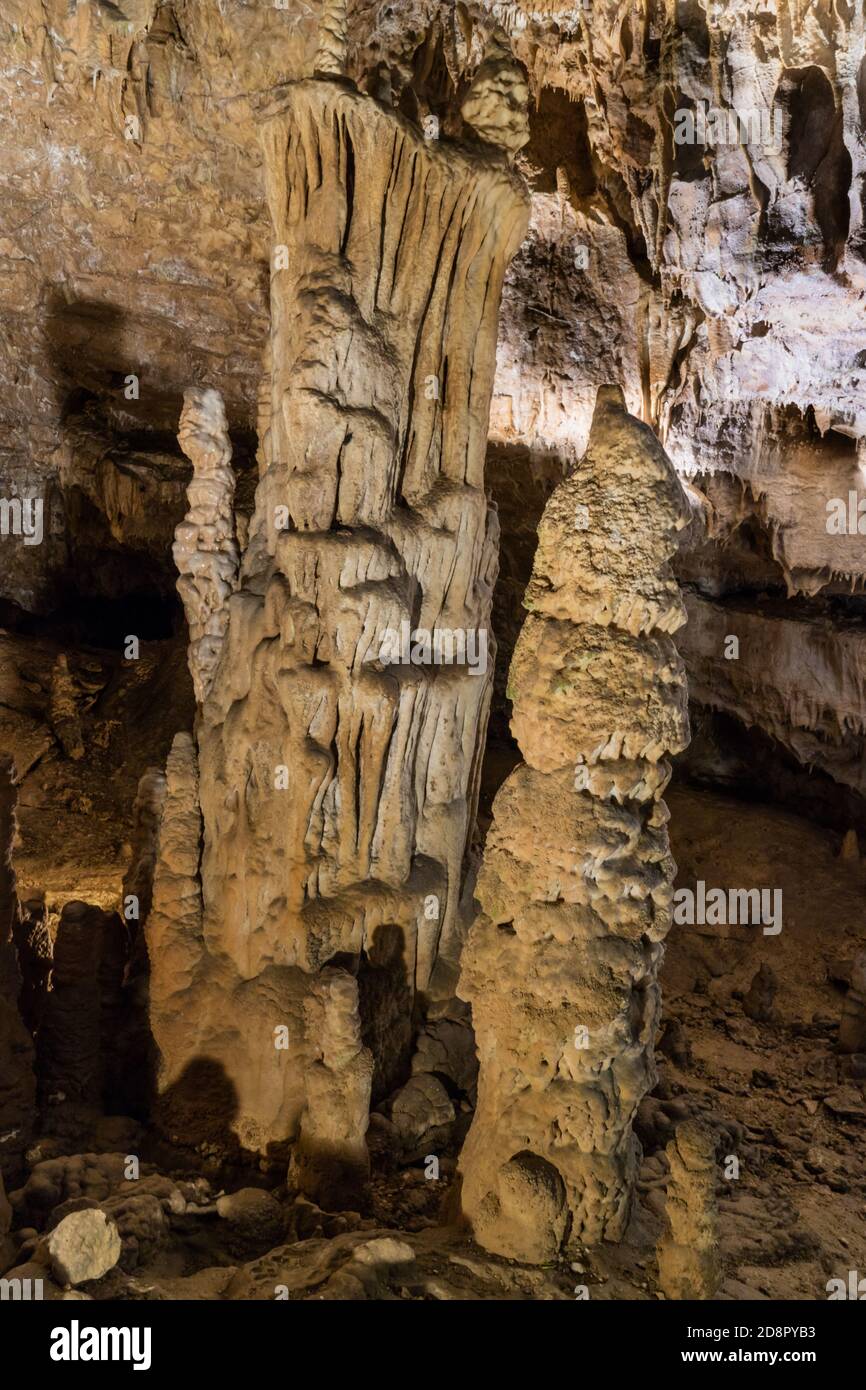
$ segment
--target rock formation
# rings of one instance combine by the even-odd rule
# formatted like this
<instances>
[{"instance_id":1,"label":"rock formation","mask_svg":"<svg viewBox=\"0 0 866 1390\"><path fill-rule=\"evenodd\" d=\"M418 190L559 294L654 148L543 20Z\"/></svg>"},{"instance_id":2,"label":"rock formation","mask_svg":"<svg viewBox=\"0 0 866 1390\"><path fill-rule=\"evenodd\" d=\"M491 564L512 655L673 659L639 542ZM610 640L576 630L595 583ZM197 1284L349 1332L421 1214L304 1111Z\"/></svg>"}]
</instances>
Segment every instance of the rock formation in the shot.
<instances>
[{"instance_id":1,"label":"rock formation","mask_svg":"<svg viewBox=\"0 0 866 1390\"><path fill-rule=\"evenodd\" d=\"M715 1143L712 1133L692 1121L678 1126L675 1135L666 1148L670 1171L667 1185L665 1207L669 1228L658 1249L659 1284L669 1299L709 1299L716 1293L721 1279L718 1236L718 1216L715 1190L717 1173Z\"/></svg>"},{"instance_id":2,"label":"rock formation","mask_svg":"<svg viewBox=\"0 0 866 1390\"><path fill-rule=\"evenodd\" d=\"M689 618L680 646L688 669L690 695L699 706L736 718L745 726L761 728L802 765L824 771L840 785L866 794L866 636L853 624L833 632L817 613L763 612L742 603L734 609L687 590L685 600ZM737 637L737 649L730 648L729 637Z\"/></svg>"},{"instance_id":3,"label":"rock formation","mask_svg":"<svg viewBox=\"0 0 866 1390\"><path fill-rule=\"evenodd\" d=\"M159 835L166 790L166 778L162 768L148 767L140 778L133 808L132 855L123 881L121 903L126 936L122 994L122 1016L115 1042L119 1069L124 1079L126 1110L137 1115L147 1115L152 1098L155 1063L154 1047L149 1022L149 963L144 927L152 908L154 884L159 848Z\"/></svg>"},{"instance_id":4,"label":"rock formation","mask_svg":"<svg viewBox=\"0 0 866 1390\"><path fill-rule=\"evenodd\" d=\"M746 1016L757 1022L771 1022L775 1015L775 1003L779 982L775 971L764 961L753 978L743 1001L743 1010Z\"/></svg>"},{"instance_id":5,"label":"rock formation","mask_svg":"<svg viewBox=\"0 0 866 1390\"><path fill-rule=\"evenodd\" d=\"M513 158L529 141L528 99L529 91L525 73L521 65L515 62L506 34L500 29L494 32L487 46L485 54L461 107L463 119L475 134L484 142L504 148Z\"/></svg>"},{"instance_id":6,"label":"rock formation","mask_svg":"<svg viewBox=\"0 0 866 1390\"><path fill-rule=\"evenodd\" d=\"M671 771L663 755L681 750L688 741L685 678L670 635L686 617L668 565L686 509L670 463L650 430L628 415L619 389L600 390L587 454L551 497L540 524L538 550L524 605L529 610L511 665L512 727L525 760L498 792L476 892L482 910L469 935L459 992L471 1001L480 1061L478 1108L461 1158L463 1209L480 1244L509 1257L541 1262L554 1257L566 1236L588 1243L621 1237L628 1218L638 1146L630 1128L639 1102L655 1083L653 1051L659 1012L657 971L670 918L673 876L662 793Z\"/></svg>"},{"instance_id":7,"label":"rock formation","mask_svg":"<svg viewBox=\"0 0 866 1390\"><path fill-rule=\"evenodd\" d=\"M190 510L176 531L173 554L180 575L178 586L188 620L190 636L189 660L197 701L202 702L209 692L218 663L228 621L228 599L235 586L238 566L238 552L234 537L233 501L236 482L231 467L231 450L222 398L217 391L191 388L185 393L178 438L184 451L193 463L194 473L188 488Z\"/></svg>"},{"instance_id":8,"label":"rock formation","mask_svg":"<svg viewBox=\"0 0 866 1390\"><path fill-rule=\"evenodd\" d=\"M373 1073L408 1076L414 1015L433 990L451 992L460 945L459 905L476 797L492 677L491 596L496 564L497 521L485 495L483 473L499 299L505 269L526 225L526 191L496 147L468 151L423 139L414 128L341 82L320 79L293 84L262 113L266 189L274 228L268 378L260 421L261 475L237 590L229 596L230 564L205 604L226 634L207 647L207 677L195 640L190 653L199 699L195 744L174 745L184 764L183 806L170 759L162 838L148 937L152 964L151 1017L162 1060L160 1085L172 1115L194 1098L186 1073L206 1057L224 1098L223 1125L254 1152L297 1140L291 1178L320 1200L367 1170L364 1143ZM214 550L206 518L192 516L179 533L175 554L185 574L209 576ZM199 471L225 434L189 423L203 399L188 392L181 441ZM373 1056L363 1040L393 1046L364 1010L372 999L377 1009L400 1014L403 1055ZM341 59L326 34L341 31L343 6L328 8L320 51ZM208 627L195 610L205 594L201 584L183 590L194 634ZM219 491L220 535L230 535L227 486ZM201 819L201 864L193 768L197 756ZM199 926L194 884L200 871L202 914Z\"/></svg>"},{"instance_id":9,"label":"rock formation","mask_svg":"<svg viewBox=\"0 0 866 1390\"><path fill-rule=\"evenodd\" d=\"M315 1056L308 1061L305 1076L305 1102L298 1140L293 1150L288 1183L298 1191L314 1194L325 1207L345 1205L361 1189L369 1174L369 1160L365 1138L368 1123L373 1067L372 1052L362 1045L357 982L347 970L326 968L315 976L304 1003L305 1038L315 1046Z\"/></svg>"},{"instance_id":10,"label":"rock formation","mask_svg":"<svg viewBox=\"0 0 866 1390\"><path fill-rule=\"evenodd\" d=\"M59 653L52 671L50 713L51 724L65 754L76 761L85 755L80 720L80 692L68 665L66 653Z\"/></svg>"},{"instance_id":11,"label":"rock formation","mask_svg":"<svg viewBox=\"0 0 866 1390\"><path fill-rule=\"evenodd\" d=\"M866 15L852 0L581 0L1 0L0 42L0 1086L0 1280L14 1267L59 1299L72 1265L49 1259L52 1231L74 1260L116 1225L111 1264L86 1261L86 1298L635 1298L709 1296L716 1285L715 1224L725 1263L722 1298L821 1298L864 1265L864 1161L854 1138L866 1115L864 847L866 843ZM784 894L784 931L768 936L740 922L675 923L661 955L670 882L662 793L681 884ZM677 470L692 511L668 576L669 474L649 436L626 418L605 384L615 382ZM715 1214L710 1146L681 1126L692 1116L711 1126L743 1169ZM683 744L682 684L671 635L687 673L692 733L668 791L666 752ZM127 1174L127 1156L148 1153L176 1177Z\"/></svg>"},{"instance_id":12,"label":"rock formation","mask_svg":"<svg viewBox=\"0 0 866 1390\"><path fill-rule=\"evenodd\" d=\"M160 1078L164 1092L178 1081L187 1061L197 1055L200 1021L183 1006L191 994L203 955L200 868L201 820L196 753L192 735L180 732L175 738L167 760L151 904L145 932L149 962L149 995L152 1002L151 1017L156 1044L160 1052ZM196 1106L200 1129L208 1122L221 1132L222 1117L207 1114L207 1097L190 1085L188 1103ZM162 1113L168 1124L175 1117L168 1098L163 1094ZM180 1059L173 1068L171 1059Z\"/></svg>"},{"instance_id":13,"label":"rock formation","mask_svg":"<svg viewBox=\"0 0 866 1390\"><path fill-rule=\"evenodd\" d=\"M842 1053L853 1054L866 1052L866 952L860 952L853 963L851 969L849 988L844 1001L839 1031L839 1049Z\"/></svg>"},{"instance_id":14,"label":"rock formation","mask_svg":"<svg viewBox=\"0 0 866 1390\"><path fill-rule=\"evenodd\" d=\"M161 768L149 767L141 777L133 807L134 822L131 861L123 880L123 894L124 914L127 921L136 925L145 923L151 910L154 878L159 846L159 829L166 789L166 778Z\"/></svg>"},{"instance_id":15,"label":"rock formation","mask_svg":"<svg viewBox=\"0 0 866 1390\"><path fill-rule=\"evenodd\" d=\"M19 1161L30 1134L34 1118L35 1088L32 1041L19 1012L18 999L21 981L13 934L20 912L12 863L12 850L16 828L15 808L17 798L13 766L8 760L0 758L0 1141L0 1161L9 1168Z\"/></svg>"},{"instance_id":16,"label":"rock formation","mask_svg":"<svg viewBox=\"0 0 866 1390\"><path fill-rule=\"evenodd\" d=\"M345 74L348 61L347 0L323 0L322 16L320 21L318 45L314 63L314 73L326 76L340 76Z\"/></svg>"},{"instance_id":17,"label":"rock formation","mask_svg":"<svg viewBox=\"0 0 866 1390\"><path fill-rule=\"evenodd\" d=\"M18 1003L22 1018L32 1037L36 1036L43 1020L50 990L50 978L53 961L53 943L43 895L22 903L17 924L13 924L13 939L17 953L21 984Z\"/></svg>"}]
</instances>

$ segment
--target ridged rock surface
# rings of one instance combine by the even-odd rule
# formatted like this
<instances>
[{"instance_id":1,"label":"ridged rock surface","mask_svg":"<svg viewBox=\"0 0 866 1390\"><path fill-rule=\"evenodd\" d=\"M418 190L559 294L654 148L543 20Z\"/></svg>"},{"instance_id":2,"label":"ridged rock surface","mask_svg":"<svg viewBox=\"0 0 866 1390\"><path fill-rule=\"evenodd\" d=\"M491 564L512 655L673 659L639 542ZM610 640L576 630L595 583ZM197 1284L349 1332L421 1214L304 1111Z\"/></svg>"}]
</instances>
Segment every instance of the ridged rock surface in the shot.
<instances>
[{"instance_id":1,"label":"ridged rock surface","mask_svg":"<svg viewBox=\"0 0 866 1390\"><path fill-rule=\"evenodd\" d=\"M235 479L231 466L232 455L223 400L217 391L191 388L185 393L179 431L180 445L193 463L194 475L188 487L189 511L176 530L172 556L180 573L178 585L187 618L190 636L189 661L197 701L202 702L210 691L228 623L228 600L236 584L239 559L235 538L233 506Z\"/></svg>"},{"instance_id":2,"label":"ridged rock surface","mask_svg":"<svg viewBox=\"0 0 866 1390\"><path fill-rule=\"evenodd\" d=\"M151 1018L162 1057L161 1088L178 1114L187 1072L205 1057L225 1095L222 1126L253 1151L298 1139L293 1179L323 1201L366 1169L364 1140L376 1057L363 1039L381 1036L364 1003L387 1010L394 994L409 1025L432 992L452 989L462 935L458 911L490 697L493 650L489 623L498 531L483 477L500 293L506 266L526 227L526 190L497 149L468 153L421 139L411 126L344 84L316 79L289 86L262 114L267 194L273 222L270 342L260 416L260 481L237 591L229 599L225 642L196 724L201 841L201 927L171 921L160 894L179 880L158 870L151 924ZM486 661L420 665L386 646L405 626L490 642ZM386 958L392 979L368 992L364 980ZM163 827L173 827L171 767ZM379 949L396 932L400 949Z\"/></svg>"},{"instance_id":3,"label":"ridged rock surface","mask_svg":"<svg viewBox=\"0 0 866 1390\"><path fill-rule=\"evenodd\" d=\"M669 635L686 617L668 567L685 514L684 499L668 459L650 430L627 414L618 388L600 390L587 453L549 501L539 529L539 547L524 603L531 610L518 641L509 677L513 730L525 760L497 793L476 892L481 909L464 952L460 994L471 1002L480 1060L478 1105L461 1158L463 1211L481 1245L508 1257L539 1263L553 1259L566 1239L588 1243L621 1238L628 1218L639 1146L630 1129L639 1102L655 1083L654 1044L659 1015L658 965L670 918L674 872L661 793L670 774L663 755L683 750L689 737L684 669Z\"/></svg>"}]
</instances>

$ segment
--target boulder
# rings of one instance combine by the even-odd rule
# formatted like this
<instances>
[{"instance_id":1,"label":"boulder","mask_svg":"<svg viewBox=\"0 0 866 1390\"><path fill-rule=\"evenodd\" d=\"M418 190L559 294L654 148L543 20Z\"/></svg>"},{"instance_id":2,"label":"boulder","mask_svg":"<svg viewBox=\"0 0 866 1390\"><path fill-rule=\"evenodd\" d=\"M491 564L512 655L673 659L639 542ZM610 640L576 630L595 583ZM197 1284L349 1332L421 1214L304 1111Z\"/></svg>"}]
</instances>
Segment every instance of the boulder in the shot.
<instances>
[{"instance_id":1,"label":"boulder","mask_svg":"<svg viewBox=\"0 0 866 1390\"><path fill-rule=\"evenodd\" d=\"M121 1255L122 1245L117 1225L101 1209L90 1209L69 1214L49 1235L46 1242L52 1273L59 1284L75 1286L101 1277L114 1267Z\"/></svg>"}]
</instances>

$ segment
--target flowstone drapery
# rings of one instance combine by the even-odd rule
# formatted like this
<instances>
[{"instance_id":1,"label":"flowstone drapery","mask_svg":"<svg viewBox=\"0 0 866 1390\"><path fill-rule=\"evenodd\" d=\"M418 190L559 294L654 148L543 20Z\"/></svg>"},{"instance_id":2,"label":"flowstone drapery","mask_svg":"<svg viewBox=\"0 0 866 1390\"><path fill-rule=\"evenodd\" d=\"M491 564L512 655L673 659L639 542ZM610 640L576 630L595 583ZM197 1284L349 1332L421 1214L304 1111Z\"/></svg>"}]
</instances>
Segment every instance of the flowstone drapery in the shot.
<instances>
[{"instance_id":1,"label":"flowstone drapery","mask_svg":"<svg viewBox=\"0 0 866 1390\"><path fill-rule=\"evenodd\" d=\"M268 386L262 393L260 483L236 590L227 597L224 638L209 627L211 680L200 680L195 746L183 754L199 776L201 924L175 922L161 908L163 877L157 869L152 926L151 1017L162 1060L160 1086L175 1123L187 1108L207 1131L230 1130L253 1151L297 1140L293 1176L303 1190L332 1201L364 1175L368 1105L407 1077L411 1029L377 1029L368 1007L417 1011L432 994L453 991L460 944L458 909L487 719L494 652L488 629L499 529L482 480L504 271L526 228L529 200L504 151L483 140L470 149L424 140L415 128L340 78L321 77L287 86L261 117L267 195L274 227ZM341 5L329 6L328 72L339 58ZM179 986L158 954L184 962ZM203 1066L212 1080L210 1112L201 1100ZM178 547L187 573L206 562ZM173 813L171 770L164 818ZM197 547L193 527L178 532Z\"/></svg>"},{"instance_id":2,"label":"flowstone drapery","mask_svg":"<svg viewBox=\"0 0 866 1390\"><path fill-rule=\"evenodd\" d=\"M512 727L525 761L510 775L497 795L476 894L482 908L465 949L459 993L472 1003L480 1063L478 1107L461 1159L463 1209L480 1243L503 1255L539 1263L554 1256L567 1238L589 1243L620 1237L626 1225L639 1145L630 1128L639 1102L655 1083L653 1049L659 1006L657 973L670 916L673 876L662 793L671 771L663 756L687 746L688 724L684 670L669 636L686 618L677 586L667 570L686 505L671 465L650 429L628 415L619 388L600 389L588 449L581 462L553 493L542 518L533 574L523 603L529 611L511 664Z\"/></svg>"}]
</instances>

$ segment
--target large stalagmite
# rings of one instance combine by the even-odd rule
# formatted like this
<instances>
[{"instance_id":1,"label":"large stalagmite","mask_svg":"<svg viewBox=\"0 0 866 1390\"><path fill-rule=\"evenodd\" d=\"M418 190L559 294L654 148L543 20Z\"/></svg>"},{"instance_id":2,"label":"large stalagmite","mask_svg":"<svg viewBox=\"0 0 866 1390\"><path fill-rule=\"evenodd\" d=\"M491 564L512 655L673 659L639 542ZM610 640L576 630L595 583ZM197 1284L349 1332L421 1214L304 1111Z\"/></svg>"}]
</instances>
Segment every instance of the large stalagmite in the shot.
<instances>
[{"instance_id":1,"label":"large stalagmite","mask_svg":"<svg viewBox=\"0 0 866 1390\"><path fill-rule=\"evenodd\" d=\"M568 1238L590 1243L623 1235L639 1149L631 1127L638 1103L654 1084L653 1048L659 1008L657 973L670 916L673 876L662 793L671 771L663 755L684 749L688 736L685 678L670 634L686 618L678 589L667 568L686 506L672 467L650 429L627 415L619 388L600 389L587 454L553 494L543 515L533 573L524 602L529 611L511 665L512 726L526 762L509 776L497 796L476 893L483 911L471 929L459 989L472 1003L480 1060L478 1108L461 1158L463 1208L480 1242L497 1253L538 1263L552 1257Z\"/></svg>"},{"instance_id":2,"label":"large stalagmite","mask_svg":"<svg viewBox=\"0 0 866 1390\"><path fill-rule=\"evenodd\" d=\"M204 1113L194 1083L205 1063L222 1099L199 1128L231 1129L243 1145L258 1152L297 1140L292 1180L321 1199L336 1200L367 1168L364 1138L374 1077L408 1077L411 1030L395 1029L400 1055L377 1055L390 1038L365 1011L365 1002L417 1012L432 992L453 989L460 944L459 902L489 706L493 651L488 632L498 533L483 477L500 295L505 269L527 226L528 198L505 153L489 144L469 150L423 139L413 126L340 80L320 78L289 85L262 116L267 195L274 228L268 382L262 394L261 477L236 591L228 598L224 640L213 654L212 682L200 680L196 735L201 817L201 923L173 921L160 902L166 878L158 868L150 929L152 1023L162 1059L160 1085L177 1127ZM381 956L393 978L379 962L375 990L362 986ZM188 573L201 562L179 547ZM177 980L164 962L174 957L183 973ZM173 804L171 770L164 826Z\"/></svg>"}]
</instances>

